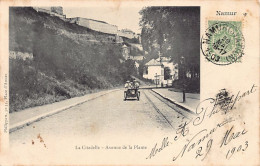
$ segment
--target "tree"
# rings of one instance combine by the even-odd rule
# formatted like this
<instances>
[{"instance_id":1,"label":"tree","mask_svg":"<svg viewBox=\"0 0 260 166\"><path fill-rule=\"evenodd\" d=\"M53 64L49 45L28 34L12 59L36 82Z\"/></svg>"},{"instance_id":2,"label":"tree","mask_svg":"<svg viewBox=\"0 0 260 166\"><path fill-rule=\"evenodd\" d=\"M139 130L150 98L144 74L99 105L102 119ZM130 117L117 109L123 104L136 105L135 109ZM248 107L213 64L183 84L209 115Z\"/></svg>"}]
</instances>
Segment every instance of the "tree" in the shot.
<instances>
[{"instance_id":1,"label":"tree","mask_svg":"<svg viewBox=\"0 0 260 166\"><path fill-rule=\"evenodd\" d=\"M146 7L141 10L140 13L142 17L139 24L142 27L141 40L144 50L149 52L149 54L156 52L160 52L164 56L171 56L174 62L180 64L181 57L185 57L185 62L182 69L185 69L185 72L178 72L181 73L186 73L188 72L193 73L192 77L199 76L200 50L200 11L199 7Z\"/></svg>"},{"instance_id":2,"label":"tree","mask_svg":"<svg viewBox=\"0 0 260 166\"><path fill-rule=\"evenodd\" d=\"M142 77L143 77L145 65L144 61L140 61L139 65L140 63L138 70L139 75Z\"/></svg>"},{"instance_id":3,"label":"tree","mask_svg":"<svg viewBox=\"0 0 260 166\"><path fill-rule=\"evenodd\" d=\"M130 79L132 75L136 73L135 62L133 60L129 59L127 59L123 64L122 62L122 67L120 71L120 75L122 76L124 81L128 80Z\"/></svg>"}]
</instances>

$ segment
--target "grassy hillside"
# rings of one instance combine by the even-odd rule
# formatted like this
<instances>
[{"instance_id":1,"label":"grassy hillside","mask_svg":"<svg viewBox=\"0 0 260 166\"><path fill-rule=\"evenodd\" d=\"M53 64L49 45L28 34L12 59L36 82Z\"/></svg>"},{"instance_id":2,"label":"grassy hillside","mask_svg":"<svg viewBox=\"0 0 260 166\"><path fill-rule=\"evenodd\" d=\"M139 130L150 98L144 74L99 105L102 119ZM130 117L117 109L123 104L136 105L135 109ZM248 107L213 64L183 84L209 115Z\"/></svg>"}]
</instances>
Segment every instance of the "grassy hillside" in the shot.
<instances>
[{"instance_id":1,"label":"grassy hillside","mask_svg":"<svg viewBox=\"0 0 260 166\"><path fill-rule=\"evenodd\" d=\"M25 108L57 101L85 94L100 89L111 88L117 86L122 85L127 76L127 70L124 64L119 63L122 57L121 50L121 46L113 43L109 41L108 35L95 32L83 27L65 22L57 17L52 17L44 13L38 13L31 8L10 8L10 28L9 39L10 51L28 52L33 54L33 59L29 60L13 59L9 59L10 67L10 112L20 110Z\"/></svg>"}]
</instances>

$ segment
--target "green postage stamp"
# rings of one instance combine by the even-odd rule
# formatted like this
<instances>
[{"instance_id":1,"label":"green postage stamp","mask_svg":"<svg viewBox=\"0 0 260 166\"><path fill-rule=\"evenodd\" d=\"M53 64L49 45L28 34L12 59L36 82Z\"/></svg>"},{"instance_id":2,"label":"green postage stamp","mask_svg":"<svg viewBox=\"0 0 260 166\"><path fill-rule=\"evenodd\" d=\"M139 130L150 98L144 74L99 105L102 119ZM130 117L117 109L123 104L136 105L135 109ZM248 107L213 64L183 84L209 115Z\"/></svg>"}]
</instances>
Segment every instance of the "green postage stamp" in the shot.
<instances>
[{"instance_id":1,"label":"green postage stamp","mask_svg":"<svg viewBox=\"0 0 260 166\"><path fill-rule=\"evenodd\" d=\"M206 58L206 59L215 64L220 65L228 65L237 62L241 62L241 57L243 56L244 52L243 53L244 47L244 38L242 32L242 22L240 21L217 21L212 20L208 21L208 27L206 30L205 34L202 36L201 41L201 49L203 54Z\"/></svg>"}]
</instances>

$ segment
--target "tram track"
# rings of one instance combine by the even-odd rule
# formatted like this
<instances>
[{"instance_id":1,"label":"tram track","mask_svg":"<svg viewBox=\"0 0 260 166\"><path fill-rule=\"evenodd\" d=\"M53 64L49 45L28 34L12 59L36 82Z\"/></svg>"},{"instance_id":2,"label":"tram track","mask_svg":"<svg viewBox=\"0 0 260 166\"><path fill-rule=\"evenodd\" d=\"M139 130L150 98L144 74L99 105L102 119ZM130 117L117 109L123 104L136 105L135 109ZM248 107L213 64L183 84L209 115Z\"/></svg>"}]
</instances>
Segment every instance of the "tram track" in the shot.
<instances>
[{"instance_id":1,"label":"tram track","mask_svg":"<svg viewBox=\"0 0 260 166\"><path fill-rule=\"evenodd\" d=\"M171 127L173 130L174 128L170 122L166 117L160 110L152 101L150 98L150 96L149 98L144 90L143 93L144 95L153 107L164 119Z\"/></svg>"},{"instance_id":2,"label":"tram track","mask_svg":"<svg viewBox=\"0 0 260 166\"><path fill-rule=\"evenodd\" d=\"M154 92L150 90L149 89L149 93L156 97L158 99L162 102L164 103L169 107L175 111L183 116L188 119L190 119L191 114L192 115L191 113L185 114L183 113L187 113L187 111L182 109L177 106L173 106L175 105L171 103L171 104L168 103L170 102L164 99L160 96Z\"/></svg>"},{"instance_id":3,"label":"tram track","mask_svg":"<svg viewBox=\"0 0 260 166\"><path fill-rule=\"evenodd\" d=\"M172 121L167 118L169 118L168 116L175 112L179 114L179 117L183 117L185 119L192 119L193 114L190 113L175 105L164 99L160 96L154 92L150 90L144 90L143 93L144 95L147 99L150 104L165 121L165 123L169 124L172 127L170 128L175 128L172 126L175 126L173 122L172 124ZM167 108L167 112L160 109L165 108L163 107L159 108L160 106L161 105L157 106L154 102L155 97L157 99L164 104Z\"/></svg>"}]
</instances>

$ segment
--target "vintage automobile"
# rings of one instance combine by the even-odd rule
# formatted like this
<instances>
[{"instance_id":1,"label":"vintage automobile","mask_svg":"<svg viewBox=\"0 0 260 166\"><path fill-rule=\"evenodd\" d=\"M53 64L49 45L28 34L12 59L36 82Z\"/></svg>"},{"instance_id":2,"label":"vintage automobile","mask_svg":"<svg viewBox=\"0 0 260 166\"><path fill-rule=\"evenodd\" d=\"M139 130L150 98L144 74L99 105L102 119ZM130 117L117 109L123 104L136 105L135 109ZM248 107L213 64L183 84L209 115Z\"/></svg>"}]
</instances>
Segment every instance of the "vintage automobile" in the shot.
<instances>
[{"instance_id":1,"label":"vintage automobile","mask_svg":"<svg viewBox=\"0 0 260 166\"><path fill-rule=\"evenodd\" d=\"M124 92L124 100L127 100L129 98L135 98L136 97L139 102L140 96L140 91L136 88L132 88L134 89L128 89L125 91Z\"/></svg>"}]
</instances>

